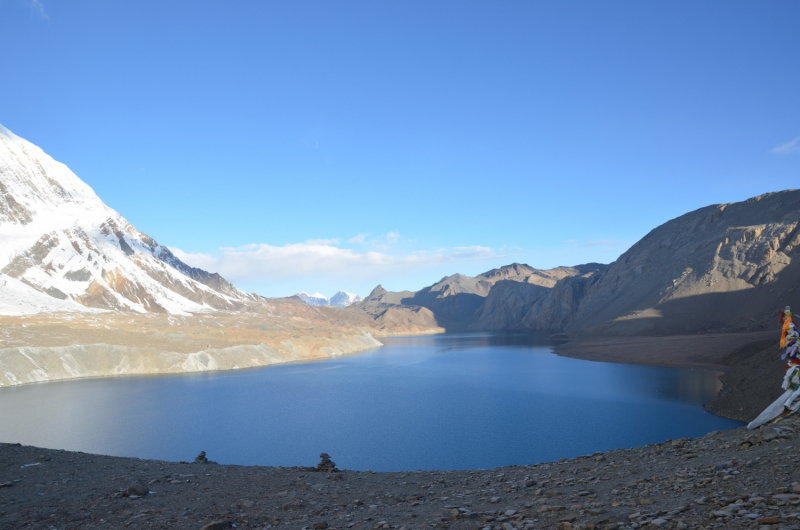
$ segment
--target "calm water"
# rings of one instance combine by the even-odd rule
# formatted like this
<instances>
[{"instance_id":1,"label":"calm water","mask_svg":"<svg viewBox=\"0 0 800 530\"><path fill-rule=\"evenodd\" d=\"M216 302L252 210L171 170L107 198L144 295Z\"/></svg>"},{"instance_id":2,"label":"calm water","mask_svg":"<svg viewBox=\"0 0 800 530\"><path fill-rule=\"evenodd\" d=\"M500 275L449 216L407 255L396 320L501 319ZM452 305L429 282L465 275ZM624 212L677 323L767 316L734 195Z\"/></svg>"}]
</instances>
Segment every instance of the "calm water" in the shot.
<instances>
[{"instance_id":1,"label":"calm water","mask_svg":"<svg viewBox=\"0 0 800 530\"><path fill-rule=\"evenodd\" d=\"M716 394L716 372L598 363L560 357L528 335L469 334L387 339L385 347L361 354L318 362L275 366L261 369L193 375L93 379L0 389L0 441L115 455L172 460L191 460L202 450L219 463L274 465L316 465L320 452L328 452L340 468L383 470L480 468L547 461L615 448L645 444L735 427L740 424L706 413L701 406Z\"/></svg>"}]
</instances>

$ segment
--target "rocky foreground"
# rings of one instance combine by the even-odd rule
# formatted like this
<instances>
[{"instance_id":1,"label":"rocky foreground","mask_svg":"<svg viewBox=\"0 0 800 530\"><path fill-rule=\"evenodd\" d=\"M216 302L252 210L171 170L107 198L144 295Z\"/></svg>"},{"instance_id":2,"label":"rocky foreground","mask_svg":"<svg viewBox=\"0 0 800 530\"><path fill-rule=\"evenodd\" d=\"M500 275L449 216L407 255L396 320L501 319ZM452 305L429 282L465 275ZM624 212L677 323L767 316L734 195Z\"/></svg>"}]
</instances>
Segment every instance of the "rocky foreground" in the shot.
<instances>
[{"instance_id":1,"label":"rocky foreground","mask_svg":"<svg viewBox=\"0 0 800 530\"><path fill-rule=\"evenodd\" d=\"M455 529L526 530L542 528L580 529L693 528L739 528L800 529L800 467L797 456L800 439L800 420L788 420L777 428L767 427L752 433L742 428L710 434L702 438L677 440L638 448L617 450L549 463L480 470L375 473L304 468L283 468L216 465L212 463L179 463L102 456L5 444L0 445L0 528L74 529L121 528L219 529L223 528L321 530Z\"/></svg>"}]
</instances>

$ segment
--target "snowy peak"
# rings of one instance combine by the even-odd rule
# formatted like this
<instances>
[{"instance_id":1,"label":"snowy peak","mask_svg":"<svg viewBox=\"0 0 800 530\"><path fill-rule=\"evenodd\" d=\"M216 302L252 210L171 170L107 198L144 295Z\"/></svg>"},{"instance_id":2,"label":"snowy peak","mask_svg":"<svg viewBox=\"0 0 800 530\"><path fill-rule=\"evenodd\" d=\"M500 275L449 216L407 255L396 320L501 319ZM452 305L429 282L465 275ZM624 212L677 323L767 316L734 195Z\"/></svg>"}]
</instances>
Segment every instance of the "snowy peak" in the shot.
<instances>
[{"instance_id":1,"label":"snowy peak","mask_svg":"<svg viewBox=\"0 0 800 530\"><path fill-rule=\"evenodd\" d=\"M314 306L325 306L346 307L352 304L364 300L361 296L343 291L339 291L334 296L329 299L320 293L316 293L312 295L305 292L300 292L295 295L308 304Z\"/></svg>"},{"instance_id":2,"label":"snowy peak","mask_svg":"<svg viewBox=\"0 0 800 530\"><path fill-rule=\"evenodd\" d=\"M355 294L346 292L341 290L330 298L330 305L338 307L347 307L357 302L364 300L362 296Z\"/></svg>"},{"instance_id":3,"label":"snowy peak","mask_svg":"<svg viewBox=\"0 0 800 530\"><path fill-rule=\"evenodd\" d=\"M118 213L104 204L93 190L64 165L55 161L39 148L0 126L0 269L4 275L17 280L14 293L0 287L0 312L38 312L44 310L83 310L87 308L176 313L200 312L215 309L233 309L246 300L256 300L255 296L241 292L218 275L188 266L150 237L140 232ZM31 290L27 298L37 301L35 305L25 304L24 288ZM45 304L42 298L34 291L52 298L52 305Z\"/></svg>"},{"instance_id":4,"label":"snowy peak","mask_svg":"<svg viewBox=\"0 0 800 530\"><path fill-rule=\"evenodd\" d=\"M300 292L294 295L298 297L302 300L307 304L313 306L326 306L331 304L327 297L319 293L311 295L305 292Z\"/></svg>"}]
</instances>

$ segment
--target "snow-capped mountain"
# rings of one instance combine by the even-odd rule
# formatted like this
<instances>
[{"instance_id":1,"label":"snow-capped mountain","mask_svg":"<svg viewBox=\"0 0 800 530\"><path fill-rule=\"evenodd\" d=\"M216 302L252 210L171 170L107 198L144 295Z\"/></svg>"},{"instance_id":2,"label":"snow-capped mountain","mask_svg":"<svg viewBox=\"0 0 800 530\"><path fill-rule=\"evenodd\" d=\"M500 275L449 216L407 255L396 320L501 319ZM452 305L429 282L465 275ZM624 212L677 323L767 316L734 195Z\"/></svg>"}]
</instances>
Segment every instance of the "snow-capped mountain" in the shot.
<instances>
[{"instance_id":1,"label":"snow-capped mountain","mask_svg":"<svg viewBox=\"0 0 800 530\"><path fill-rule=\"evenodd\" d=\"M320 293L316 293L311 295L305 292L300 292L295 295L309 305L314 306L325 306L330 305L329 299Z\"/></svg>"},{"instance_id":2,"label":"snow-capped mountain","mask_svg":"<svg viewBox=\"0 0 800 530\"><path fill-rule=\"evenodd\" d=\"M354 303L364 300L362 296L355 294L350 293L343 291L338 291L335 295L331 297L329 301L332 306L342 307L346 307L351 305Z\"/></svg>"},{"instance_id":3,"label":"snow-capped mountain","mask_svg":"<svg viewBox=\"0 0 800 530\"><path fill-rule=\"evenodd\" d=\"M257 296L240 291L219 275L188 266L146 234L140 232L117 212L104 204L93 190L64 165L54 160L35 145L15 135L0 125L0 273L11 281L0 281L0 312L5 313L92 308L152 312L185 313L234 308L247 300L257 300Z\"/></svg>"},{"instance_id":4,"label":"snow-capped mountain","mask_svg":"<svg viewBox=\"0 0 800 530\"><path fill-rule=\"evenodd\" d=\"M361 296L343 291L339 291L334 296L329 299L320 293L316 293L311 295L305 292L300 292L295 295L308 304L314 306L327 306L346 307L356 302L364 300Z\"/></svg>"}]
</instances>

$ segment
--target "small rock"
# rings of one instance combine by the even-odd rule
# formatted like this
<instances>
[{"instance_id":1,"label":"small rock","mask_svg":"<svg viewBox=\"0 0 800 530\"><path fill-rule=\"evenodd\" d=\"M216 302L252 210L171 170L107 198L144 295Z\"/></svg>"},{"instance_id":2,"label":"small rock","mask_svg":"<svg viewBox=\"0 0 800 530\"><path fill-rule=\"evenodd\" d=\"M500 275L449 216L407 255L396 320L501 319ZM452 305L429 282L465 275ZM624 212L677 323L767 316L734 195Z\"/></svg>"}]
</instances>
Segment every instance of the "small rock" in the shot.
<instances>
[{"instance_id":1,"label":"small rock","mask_svg":"<svg viewBox=\"0 0 800 530\"><path fill-rule=\"evenodd\" d=\"M795 500L800 499L800 494L788 493L781 493L774 495L771 497L775 500Z\"/></svg>"},{"instance_id":2,"label":"small rock","mask_svg":"<svg viewBox=\"0 0 800 530\"><path fill-rule=\"evenodd\" d=\"M773 428L766 427L762 429L761 438L763 442L768 442L774 440L778 438L778 432Z\"/></svg>"},{"instance_id":3,"label":"small rock","mask_svg":"<svg viewBox=\"0 0 800 530\"><path fill-rule=\"evenodd\" d=\"M658 518L657 519L653 519L650 523L651 524L659 527L664 525L668 522L666 519Z\"/></svg>"},{"instance_id":4,"label":"small rock","mask_svg":"<svg viewBox=\"0 0 800 530\"><path fill-rule=\"evenodd\" d=\"M233 524L232 521L226 520L220 521L215 521L208 524L202 527L201 530L223 530L233 528Z\"/></svg>"},{"instance_id":5,"label":"small rock","mask_svg":"<svg viewBox=\"0 0 800 530\"><path fill-rule=\"evenodd\" d=\"M655 504L655 501L651 498L640 498L639 500L639 504L643 506L647 506Z\"/></svg>"},{"instance_id":6,"label":"small rock","mask_svg":"<svg viewBox=\"0 0 800 530\"><path fill-rule=\"evenodd\" d=\"M327 528L328 526L327 522L321 522L313 524L312 529L315 530L323 530Z\"/></svg>"},{"instance_id":7,"label":"small rock","mask_svg":"<svg viewBox=\"0 0 800 530\"><path fill-rule=\"evenodd\" d=\"M148 494L150 490L143 482L137 482L128 487L126 493L129 497L133 496L142 497Z\"/></svg>"},{"instance_id":8,"label":"small rock","mask_svg":"<svg viewBox=\"0 0 800 530\"><path fill-rule=\"evenodd\" d=\"M758 519L759 524L769 525L772 524L777 524L781 521L779 517L763 517Z\"/></svg>"},{"instance_id":9,"label":"small rock","mask_svg":"<svg viewBox=\"0 0 800 530\"><path fill-rule=\"evenodd\" d=\"M489 503L495 504L496 503L500 502L501 498L499 497L493 497L489 499Z\"/></svg>"}]
</instances>

